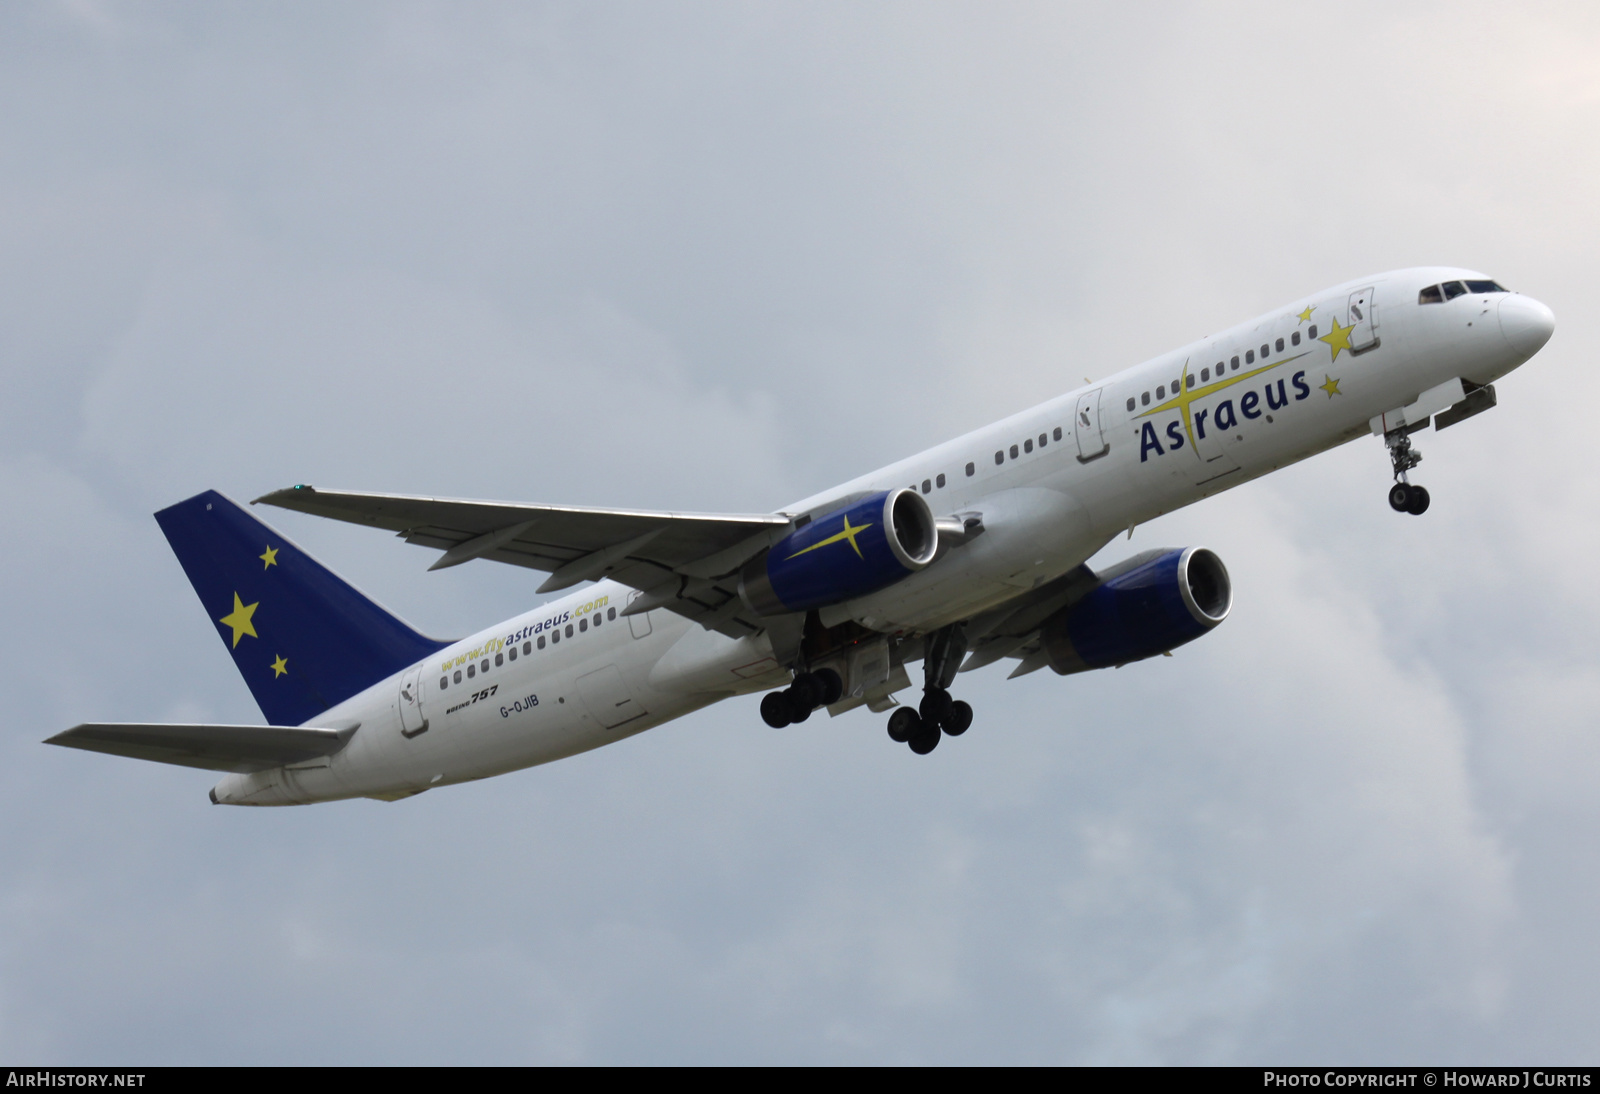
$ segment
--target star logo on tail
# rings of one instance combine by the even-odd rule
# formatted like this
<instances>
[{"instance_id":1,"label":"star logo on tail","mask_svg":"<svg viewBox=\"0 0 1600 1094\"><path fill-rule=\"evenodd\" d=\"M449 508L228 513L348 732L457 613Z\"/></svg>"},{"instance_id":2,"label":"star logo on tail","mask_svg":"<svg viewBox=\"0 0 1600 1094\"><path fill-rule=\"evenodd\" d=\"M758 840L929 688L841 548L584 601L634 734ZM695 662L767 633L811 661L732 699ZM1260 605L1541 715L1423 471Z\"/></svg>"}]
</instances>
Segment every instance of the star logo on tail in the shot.
<instances>
[{"instance_id":1,"label":"star logo on tail","mask_svg":"<svg viewBox=\"0 0 1600 1094\"><path fill-rule=\"evenodd\" d=\"M219 622L232 629L232 648L236 648L244 635L259 637L253 626L252 618L255 611L259 607L259 602L244 606L238 593L233 593L233 610L230 614L220 618Z\"/></svg>"}]
</instances>

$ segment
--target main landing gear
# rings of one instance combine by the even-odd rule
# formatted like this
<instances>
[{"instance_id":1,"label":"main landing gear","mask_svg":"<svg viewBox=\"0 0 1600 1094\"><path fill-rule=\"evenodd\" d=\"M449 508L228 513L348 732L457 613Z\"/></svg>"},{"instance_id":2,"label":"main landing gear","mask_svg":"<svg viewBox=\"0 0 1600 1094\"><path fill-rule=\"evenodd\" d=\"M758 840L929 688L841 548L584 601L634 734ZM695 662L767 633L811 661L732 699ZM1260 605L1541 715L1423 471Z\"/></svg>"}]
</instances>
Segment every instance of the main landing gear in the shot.
<instances>
[{"instance_id":1,"label":"main landing gear","mask_svg":"<svg viewBox=\"0 0 1600 1094\"><path fill-rule=\"evenodd\" d=\"M965 701L953 700L948 690L967 648L966 638L961 624L955 624L928 635L925 640L924 672L925 681L923 698L916 710L904 706L896 709L889 719L887 730L891 740L908 745L915 754L924 755L936 748L942 735L959 736L969 728L973 719L973 709Z\"/></svg>"},{"instance_id":2,"label":"main landing gear","mask_svg":"<svg viewBox=\"0 0 1600 1094\"><path fill-rule=\"evenodd\" d=\"M778 728L805 721L816 708L837 702L842 695L844 683L834 669L824 668L814 673L804 672L797 674L790 687L781 691L770 692L763 697L760 709L763 720L771 727Z\"/></svg>"},{"instance_id":3,"label":"main landing gear","mask_svg":"<svg viewBox=\"0 0 1600 1094\"><path fill-rule=\"evenodd\" d=\"M1396 483L1389 490L1388 498L1391 509L1419 516L1428 509L1431 499L1429 493L1425 487L1408 483L1408 472L1422 461L1422 456L1412 446L1408 433L1401 428L1384 435L1385 442L1388 447Z\"/></svg>"}]
</instances>

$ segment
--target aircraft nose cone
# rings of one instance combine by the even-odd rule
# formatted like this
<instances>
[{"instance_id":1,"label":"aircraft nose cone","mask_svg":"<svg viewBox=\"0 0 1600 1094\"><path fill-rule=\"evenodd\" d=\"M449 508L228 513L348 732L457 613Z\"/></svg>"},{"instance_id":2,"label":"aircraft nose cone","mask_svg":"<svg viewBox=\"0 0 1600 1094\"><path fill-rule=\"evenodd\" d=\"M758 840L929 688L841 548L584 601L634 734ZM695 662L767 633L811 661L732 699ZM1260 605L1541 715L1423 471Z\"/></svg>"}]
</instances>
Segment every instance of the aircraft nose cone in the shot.
<instances>
[{"instance_id":1,"label":"aircraft nose cone","mask_svg":"<svg viewBox=\"0 0 1600 1094\"><path fill-rule=\"evenodd\" d=\"M1526 356L1531 356L1544 346L1553 334L1555 317L1548 307L1531 297L1516 294L1503 297L1498 306L1499 320L1504 338L1513 349Z\"/></svg>"}]
</instances>

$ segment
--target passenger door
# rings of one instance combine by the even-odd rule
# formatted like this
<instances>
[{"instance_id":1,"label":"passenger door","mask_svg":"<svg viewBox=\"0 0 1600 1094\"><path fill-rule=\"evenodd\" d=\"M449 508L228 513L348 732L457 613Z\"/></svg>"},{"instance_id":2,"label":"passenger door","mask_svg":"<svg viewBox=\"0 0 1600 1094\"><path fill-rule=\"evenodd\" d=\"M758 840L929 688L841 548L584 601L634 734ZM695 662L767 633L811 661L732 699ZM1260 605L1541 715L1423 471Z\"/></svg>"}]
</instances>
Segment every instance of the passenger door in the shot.
<instances>
[{"instance_id":1,"label":"passenger door","mask_svg":"<svg viewBox=\"0 0 1600 1094\"><path fill-rule=\"evenodd\" d=\"M1377 331L1378 320L1374 297L1375 289L1370 286L1350 294L1348 299L1347 324L1353 329L1350 338L1350 352L1354 355L1376 348L1380 343Z\"/></svg>"},{"instance_id":2,"label":"passenger door","mask_svg":"<svg viewBox=\"0 0 1600 1094\"><path fill-rule=\"evenodd\" d=\"M421 692L421 675L424 667L419 665L411 668L403 675L399 695L399 704L403 736L414 737L426 731L430 726L422 711Z\"/></svg>"},{"instance_id":3,"label":"passenger door","mask_svg":"<svg viewBox=\"0 0 1600 1094\"><path fill-rule=\"evenodd\" d=\"M1078 459L1083 463L1105 455L1109 448L1100 422L1100 404L1102 389L1097 389L1079 396L1074 417L1074 428L1078 449Z\"/></svg>"}]
</instances>

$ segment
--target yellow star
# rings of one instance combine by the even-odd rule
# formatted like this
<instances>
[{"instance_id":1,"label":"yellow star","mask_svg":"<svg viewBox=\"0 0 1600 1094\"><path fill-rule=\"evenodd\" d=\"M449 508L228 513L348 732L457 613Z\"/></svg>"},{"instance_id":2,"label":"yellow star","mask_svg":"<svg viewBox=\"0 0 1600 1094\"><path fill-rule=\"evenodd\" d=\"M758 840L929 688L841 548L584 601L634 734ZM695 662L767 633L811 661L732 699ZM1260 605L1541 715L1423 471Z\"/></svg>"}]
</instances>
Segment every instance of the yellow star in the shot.
<instances>
[{"instance_id":1,"label":"yellow star","mask_svg":"<svg viewBox=\"0 0 1600 1094\"><path fill-rule=\"evenodd\" d=\"M1329 344L1332 349L1332 360L1336 360L1341 349L1351 351L1350 336L1354 329L1353 325L1349 327L1341 327L1336 319L1332 319L1332 330L1328 334L1320 336L1319 340Z\"/></svg>"},{"instance_id":2,"label":"yellow star","mask_svg":"<svg viewBox=\"0 0 1600 1094\"><path fill-rule=\"evenodd\" d=\"M860 526L850 526L848 515L844 519L844 530L809 547L803 549L788 557L792 558L846 539L857 555L864 558L856 541L855 536L871 527L871 523Z\"/></svg>"},{"instance_id":3,"label":"yellow star","mask_svg":"<svg viewBox=\"0 0 1600 1094\"><path fill-rule=\"evenodd\" d=\"M252 622L253 613L259 605L259 601L245 607L236 591L233 595L233 612L218 621L232 629L232 647L236 648L242 636L247 634L253 637L258 637Z\"/></svg>"},{"instance_id":4,"label":"yellow star","mask_svg":"<svg viewBox=\"0 0 1600 1094\"><path fill-rule=\"evenodd\" d=\"M279 549L268 546L265 553L258 557L264 560L264 569L277 564L276 556Z\"/></svg>"},{"instance_id":5,"label":"yellow star","mask_svg":"<svg viewBox=\"0 0 1600 1094\"><path fill-rule=\"evenodd\" d=\"M1337 388L1340 381L1329 377L1325 374L1325 383L1318 387L1327 393L1330 399L1335 395L1340 395L1345 394Z\"/></svg>"},{"instance_id":6,"label":"yellow star","mask_svg":"<svg viewBox=\"0 0 1600 1094\"><path fill-rule=\"evenodd\" d=\"M1298 314L1298 319L1301 324L1309 321L1316 306L1308 306L1305 310Z\"/></svg>"},{"instance_id":7,"label":"yellow star","mask_svg":"<svg viewBox=\"0 0 1600 1094\"><path fill-rule=\"evenodd\" d=\"M271 666L274 672L276 678L282 675L286 674L286 659L279 655Z\"/></svg>"}]
</instances>

